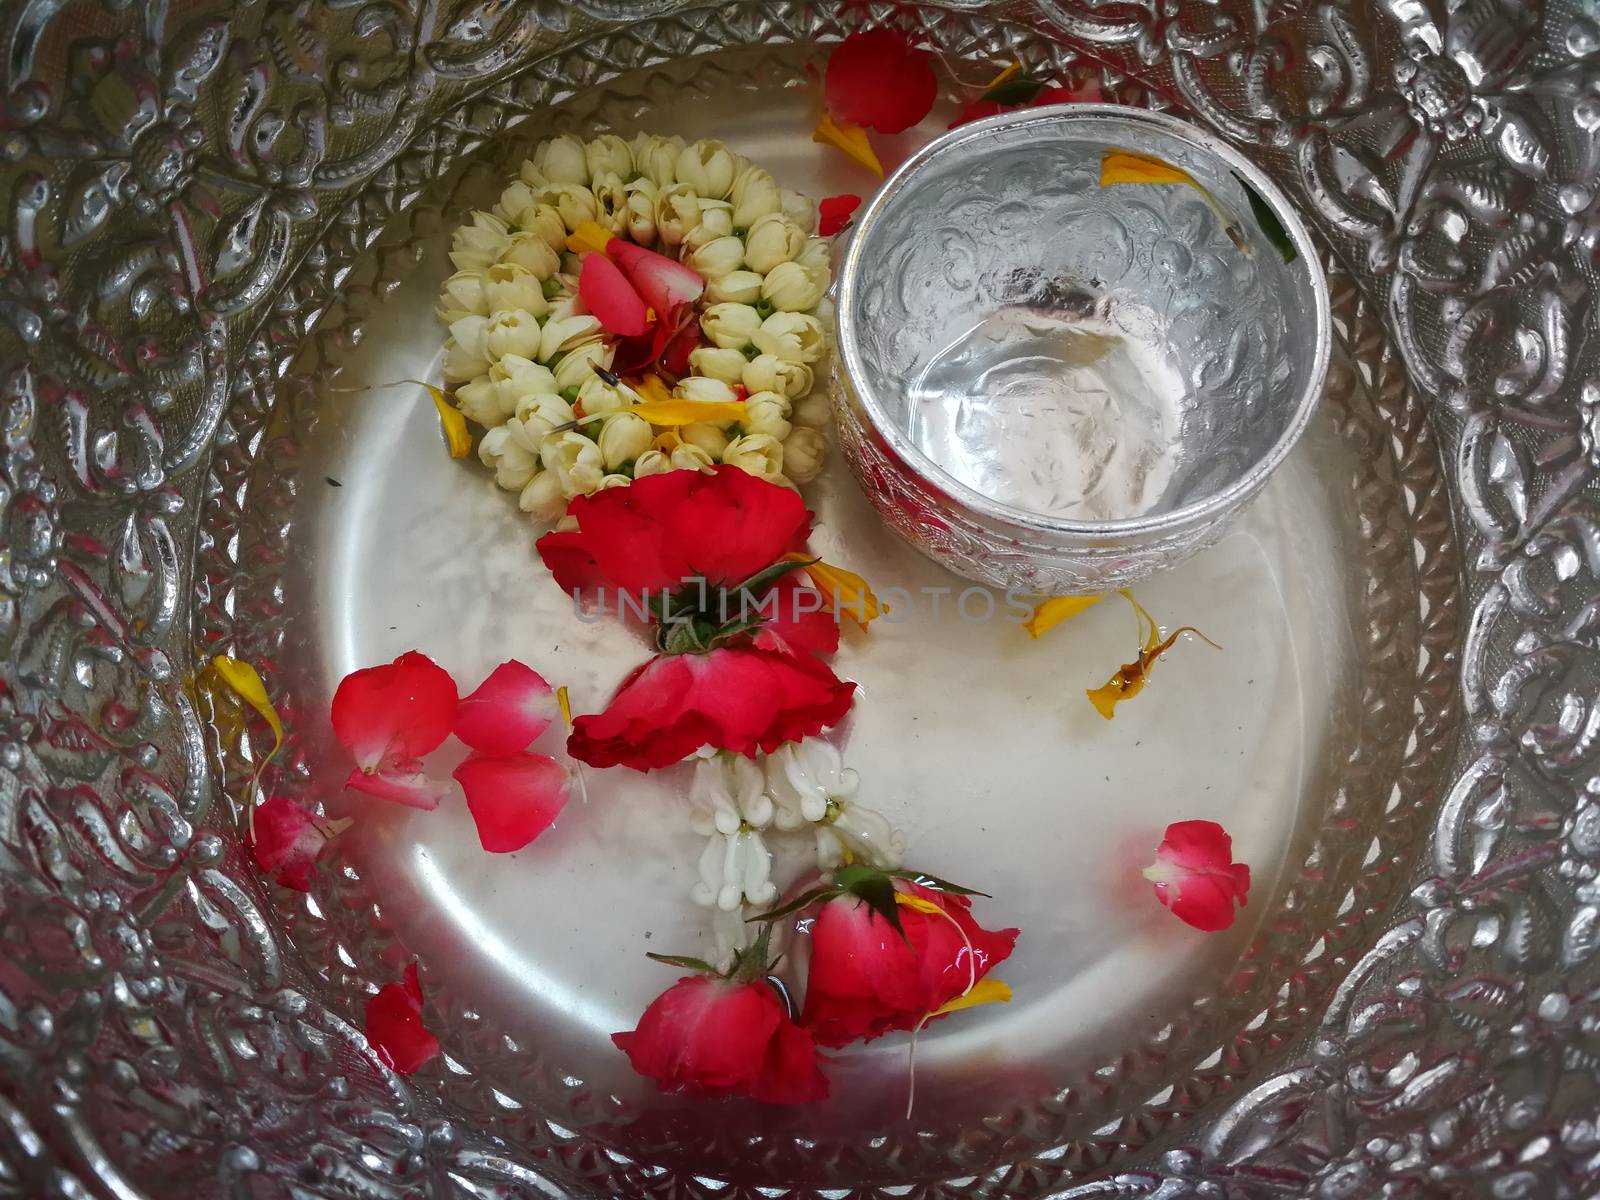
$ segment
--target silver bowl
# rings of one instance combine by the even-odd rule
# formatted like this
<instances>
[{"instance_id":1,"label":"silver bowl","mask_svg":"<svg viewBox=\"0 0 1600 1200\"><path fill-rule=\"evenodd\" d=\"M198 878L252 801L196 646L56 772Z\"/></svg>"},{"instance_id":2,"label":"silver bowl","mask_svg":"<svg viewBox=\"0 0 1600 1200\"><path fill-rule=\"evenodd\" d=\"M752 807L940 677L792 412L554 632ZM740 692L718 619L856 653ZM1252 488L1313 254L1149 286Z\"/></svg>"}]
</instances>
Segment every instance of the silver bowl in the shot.
<instances>
[{"instance_id":1,"label":"silver bowl","mask_svg":"<svg viewBox=\"0 0 1600 1200\"><path fill-rule=\"evenodd\" d=\"M1331 345L1327 285L1308 232L1279 190L1238 152L1186 122L1131 106L1085 104L1022 110L970 124L939 138L904 163L864 210L839 270L837 404L844 454L871 501L903 538L959 575L1026 592L1098 591L1135 582L1210 545L1296 445L1322 392ZM1100 185L1102 155L1113 147L1178 166L1203 185ZM1245 184L1272 210L1294 249L1288 260L1260 229Z\"/></svg>"}]
</instances>

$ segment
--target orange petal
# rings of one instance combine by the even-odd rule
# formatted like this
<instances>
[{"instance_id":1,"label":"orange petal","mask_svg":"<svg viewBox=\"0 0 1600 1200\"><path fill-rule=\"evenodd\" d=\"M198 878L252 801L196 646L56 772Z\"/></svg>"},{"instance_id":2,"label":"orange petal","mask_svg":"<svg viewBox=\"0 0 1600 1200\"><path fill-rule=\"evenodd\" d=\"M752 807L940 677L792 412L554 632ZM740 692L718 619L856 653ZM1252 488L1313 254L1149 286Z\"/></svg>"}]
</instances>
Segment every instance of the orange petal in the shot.
<instances>
[{"instance_id":1,"label":"orange petal","mask_svg":"<svg viewBox=\"0 0 1600 1200\"><path fill-rule=\"evenodd\" d=\"M884 170L871 145L865 129L860 126L836 123L831 114L825 112L812 133L812 140L818 143L832 145L840 150L848 157L880 178L884 178Z\"/></svg>"},{"instance_id":2,"label":"orange petal","mask_svg":"<svg viewBox=\"0 0 1600 1200\"><path fill-rule=\"evenodd\" d=\"M864 630L870 622L889 610L880 603L867 581L858 574L817 560L804 568L814 587L821 593L831 610L847 615ZM809 556L797 553L785 555L785 561L806 561Z\"/></svg>"},{"instance_id":3,"label":"orange petal","mask_svg":"<svg viewBox=\"0 0 1600 1200\"><path fill-rule=\"evenodd\" d=\"M443 391L437 387L425 384L438 412L441 426L452 458L457 459L463 458L471 451L472 440L463 414L448 402Z\"/></svg>"},{"instance_id":4,"label":"orange petal","mask_svg":"<svg viewBox=\"0 0 1600 1200\"><path fill-rule=\"evenodd\" d=\"M1103 599L1105 594L1054 597L1039 604L1023 627L1036 639L1058 624L1088 609Z\"/></svg>"},{"instance_id":5,"label":"orange petal","mask_svg":"<svg viewBox=\"0 0 1600 1200\"><path fill-rule=\"evenodd\" d=\"M566 242L568 250L576 254L591 252L605 254L608 246L614 236L609 230L593 221L584 221L569 235Z\"/></svg>"},{"instance_id":6,"label":"orange petal","mask_svg":"<svg viewBox=\"0 0 1600 1200\"><path fill-rule=\"evenodd\" d=\"M663 402L672 399L670 390L665 381L658 375L654 373L629 381L634 390L645 400L651 402Z\"/></svg>"},{"instance_id":7,"label":"orange petal","mask_svg":"<svg viewBox=\"0 0 1600 1200\"><path fill-rule=\"evenodd\" d=\"M990 978L980 980L965 993L954 998L935 1010L934 1017L957 1011L986 1004L1001 1002L1008 1002L1014 997L1011 988L1001 980Z\"/></svg>"},{"instance_id":8,"label":"orange petal","mask_svg":"<svg viewBox=\"0 0 1600 1200\"><path fill-rule=\"evenodd\" d=\"M918 896L896 891L895 896L895 902L899 905L926 914L943 917L946 913L939 906Z\"/></svg>"},{"instance_id":9,"label":"orange petal","mask_svg":"<svg viewBox=\"0 0 1600 1200\"><path fill-rule=\"evenodd\" d=\"M1199 187L1197 181L1187 172L1157 158L1109 147L1103 154L1100 181L1101 187L1122 184L1186 184Z\"/></svg>"},{"instance_id":10,"label":"orange petal","mask_svg":"<svg viewBox=\"0 0 1600 1200\"><path fill-rule=\"evenodd\" d=\"M670 455L676 448L682 444L682 439L674 430L668 429L657 435L652 443L652 447L664 454Z\"/></svg>"}]
</instances>

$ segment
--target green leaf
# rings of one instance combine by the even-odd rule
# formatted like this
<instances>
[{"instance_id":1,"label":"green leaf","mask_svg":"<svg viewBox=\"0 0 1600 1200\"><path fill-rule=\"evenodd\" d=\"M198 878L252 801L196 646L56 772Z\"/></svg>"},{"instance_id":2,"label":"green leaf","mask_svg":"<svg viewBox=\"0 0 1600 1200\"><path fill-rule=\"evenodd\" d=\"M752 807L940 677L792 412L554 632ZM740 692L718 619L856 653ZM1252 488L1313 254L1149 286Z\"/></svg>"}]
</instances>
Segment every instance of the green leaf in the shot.
<instances>
[{"instance_id":1,"label":"green leaf","mask_svg":"<svg viewBox=\"0 0 1600 1200\"><path fill-rule=\"evenodd\" d=\"M667 955L654 953L647 953L646 957L654 961L668 965L709 974L716 974L714 968L702 959L686 956Z\"/></svg>"},{"instance_id":2,"label":"green leaf","mask_svg":"<svg viewBox=\"0 0 1600 1200\"><path fill-rule=\"evenodd\" d=\"M775 921L799 911L820 900L831 899L841 894L841 890L837 887L815 889L775 909L747 918L747 923L759 922L763 923Z\"/></svg>"},{"instance_id":3,"label":"green leaf","mask_svg":"<svg viewBox=\"0 0 1600 1200\"><path fill-rule=\"evenodd\" d=\"M838 887L865 902L872 911L882 917L910 944L899 915L894 884L890 875L875 868L859 864L854 864L836 872L835 881Z\"/></svg>"},{"instance_id":4,"label":"green leaf","mask_svg":"<svg viewBox=\"0 0 1600 1200\"><path fill-rule=\"evenodd\" d=\"M752 600L759 599L762 594L779 579L795 570L814 565L820 560L814 558L809 560L801 559L782 559L757 572L731 590L736 601L741 593L749 593Z\"/></svg>"},{"instance_id":5,"label":"green leaf","mask_svg":"<svg viewBox=\"0 0 1600 1200\"><path fill-rule=\"evenodd\" d=\"M1234 172L1234 177L1244 189L1253 215L1264 236L1279 252L1285 262L1292 262L1298 256L1294 244L1275 212L1248 182Z\"/></svg>"},{"instance_id":6,"label":"green leaf","mask_svg":"<svg viewBox=\"0 0 1600 1200\"><path fill-rule=\"evenodd\" d=\"M1046 81L1023 74L1018 74L989 89L982 94L981 99L1008 106L1021 105L1032 102L1046 86Z\"/></svg>"},{"instance_id":7,"label":"green leaf","mask_svg":"<svg viewBox=\"0 0 1600 1200\"><path fill-rule=\"evenodd\" d=\"M961 886L924 872L907 870L894 870L887 873L896 878L912 882L939 891L962 896L979 896L991 899L990 894Z\"/></svg>"}]
</instances>

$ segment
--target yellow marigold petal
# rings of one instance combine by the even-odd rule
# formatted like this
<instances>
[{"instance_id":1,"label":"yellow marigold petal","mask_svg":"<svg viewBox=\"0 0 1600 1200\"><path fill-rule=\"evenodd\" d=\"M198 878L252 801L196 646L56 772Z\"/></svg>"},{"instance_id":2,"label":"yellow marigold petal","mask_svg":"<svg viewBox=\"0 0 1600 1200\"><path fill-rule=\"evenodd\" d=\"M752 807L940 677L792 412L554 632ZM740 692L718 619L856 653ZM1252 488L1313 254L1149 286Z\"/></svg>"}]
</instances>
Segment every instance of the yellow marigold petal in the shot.
<instances>
[{"instance_id":1,"label":"yellow marigold petal","mask_svg":"<svg viewBox=\"0 0 1600 1200\"><path fill-rule=\"evenodd\" d=\"M441 389L432 385L424 384L434 402L451 457L455 459L463 458L471 451L472 441L464 415L450 403Z\"/></svg>"},{"instance_id":2,"label":"yellow marigold petal","mask_svg":"<svg viewBox=\"0 0 1600 1200\"><path fill-rule=\"evenodd\" d=\"M669 429L657 434L651 446L664 454L670 455L676 448L682 444L682 438L674 431Z\"/></svg>"},{"instance_id":3,"label":"yellow marigold petal","mask_svg":"<svg viewBox=\"0 0 1600 1200\"><path fill-rule=\"evenodd\" d=\"M986 978L980 980L967 992L954 998L936 1010L933 1015L938 1016L953 1012L986 1004L1008 1002L1014 997L1011 988L1002 981L994 978Z\"/></svg>"},{"instance_id":4,"label":"yellow marigold petal","mask_svg":"<svg viewBox=\"0 0 1600 1200\"><path fill-rule=\"evenodd\" d=\"M653 373L630 381L630 386L647 401L658 402L672 400L671 391L666 382L657 374Z\"/></svg>"},{"instance_id":5,"label":"yellow marigold petal","mask_svg":"<svg viewBox=\"0 0 1600 1200\"><path fill-rule=\"evenodd\" d=\"M225 655L217 655L211 661L211 668L217 678L221 680L264 719L271 728L274 736L274 753L283 744L284 732L281 720L267 693L258 671L250 663Z\"/></svg>"},{"instance_id":6,"label":"yellow marigold petal","mask_svg":"<svg viewBox=\"0 0 1600 1200\"><path fill-rule=\"evenodd\" d=\"M1024 627L1034 638L1038 638L1058 624L1090 608L1104 598L1104 594L1068 596L1055 597L1045 601L1036 608Z\"/></svg>"},{"instance_id":7,"label":"yellow marigold petal","mask_svg":"<svg viewBox=\"0 0 1600 1200\"><path fill-rule=\"evenodd\" d=\"M1186 184L1198 187L1197 181L1187 172L1157 158L1108 147L1102 159L1100 186L1123 184Z\"/></svg>"},{"instance_id":8,"label":"yellow marigold petal","mask_svg":"<svg viewBox=\"0 0 1600 1200\"><path fill-rule=\"evenodd\" d=\"M1002 70L982 89L986 93L1007 82L1021 72L1022 68L1020 61L1013 60L1011 64Z\"/></svg>"},{"instance_id":9,"label":"yellow marigold petal","mask_svg":"<svg viewBox=\"0 0 1600 1200\"><path fill-rule=\"evenodd\" d=\"M573 725L568 688L564 686L556 688L556 695L558 706L564 722L569 728Z\"/></svg>"},{"instance_id":10,"label":"yellow marigold petal","mask_svg":"<svg viewBox=\"0 0 1600 1200\"><path fill-rule=\"evenodd\" d=\"M614 235L606 228L593 221L584 221L579 224L566 240L567 249L576 255L588 252L604 253Z\"/></svg>"},{"instance_id":11,"label":"yellow marigold petal","mask_svg":"<svg viewBox=\"0 0 1600 1200\"><path fill-rule=\"evenodd\" d=\"M881 604L867 581L858 574L818 560L804 568L814 587L821 593L831 610L847 615L864 630L870 622L889 610L887 606ZM786 561L806 561L809 556L794 552L784 556Z\"/></svg>"},{"instance_id":12,"label":"yellow marigold petal","mask_svg":"<svg viewBox=\"0 0 1600 1200\"><path fill-rule=\"evenodd\" d=\"M936 916L944 916L944 910L937 905L919 896L896 891L895 900L898 905L923 913Z\"/></svg>"},{"instance_id":13,"label":"yellow marigold petal","mask_svg":"<svg viewBox=\"0 0 1600 1200\"><path fill-rule=\"evenodd\" d=\"M884 170L871 145L865 129L856 125L837 123L830 113L825 112L812 133L812 140L817 143L833 145L854 161L880 178L884 178Z\"/></svg>"},{"instance_id":14,"label":"yellow marigold petal","mask_svg":"<svg viewBox=\"0 0 1600 1200\"><path fill-rule=\"evenodd\" d=\"M1136 695L1143 687L1142 681L1137 681L1126 686L1121 685L1116 679L1099 688L1086 690L1086 696L1094 707L1105 720L1113 719L1116 706L1122 700Z\"/></svg>"},{"instance_id":15,"label":"yellow marigold petal","mask_svg":"<svg viewBox=\"0 0 1600 1200\"><path fill-rule=\"evenodd\" d=\"M665 400L649 401L632 405L626 410L642 417L653 425L663 427L676 427L699 422L721 423L739 421L746 416L747 411L743 403L735 401L721 402L670 398Z\"/></svg>"}]
</instances>

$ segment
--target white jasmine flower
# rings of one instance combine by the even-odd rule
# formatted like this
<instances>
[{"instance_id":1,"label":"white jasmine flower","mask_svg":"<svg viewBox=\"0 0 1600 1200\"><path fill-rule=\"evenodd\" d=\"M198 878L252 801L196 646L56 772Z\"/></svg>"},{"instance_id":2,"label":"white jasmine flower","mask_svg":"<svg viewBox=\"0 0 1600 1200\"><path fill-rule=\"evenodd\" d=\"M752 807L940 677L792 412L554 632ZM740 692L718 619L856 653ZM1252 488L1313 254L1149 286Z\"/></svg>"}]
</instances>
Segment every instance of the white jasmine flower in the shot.
<instances>
[{"instance_id":1,"label":"white jasmine flower","mask_svg":"<svg viewBox=\"0 0 1600 1200\"><path fill-rule=\"evenodd\" d=\"M512 309L496 312L491 318L485 330L485 346L491 361L509 354L527 358L537 353L540 346L542 333L537 318L525 310Z\"/></svg>"},{"instance_id":2,"label":"white jasmine flower","mask_svg":"<svg viewBox=\"0 0 1600 1200\"><path fill-rule=\"evenodd\" d=\"M731 385L741 383L743 371L748 364L741 350L728 348L700 347L690 352L689 358L690 369L694 374L722 381Z\"/></svg>"},{"instance_id":3,"label":"white jasmine flower","mask_svg":"<svg viewBox=\"0 0 1600 1200\"><path fill-rule=\"evenodd\" d=\"M627 227L627 193L621 177L614 173L607 172L596 177L591 184L591 190L595 199L597 223L614 234L621 235Z\"/></svg>"},{"instance_id":4,"label":"white jasmine flower","mask_svg":"<svg viewBox=\"0 0 1600 1200\"><path fill-rule=\"evenodd\" d=\"M501 356L490 368L487 376L495 383L502 409L523 416L519 409L525 397L555 391L554 377L546 368L527 357L513 354Z\"/></svg>"},{"instance_id":5,"label":"white jasmine flower","mask_svg":"<svg viewBox=\"0 0 1600 1200\"><path fill-rule=\"evenodd\" d=\"M457 271L444 282L436 312L447 327L464 316L474 315L487 316L490 310L484 287L484 278L482 269Z\"/></svg>"},{"instance_id":6,"label":"white jasmine flower","mask_svg":"<svg viewBox=\"0 0 1600 1200\"><path fill-rule=\"evenodd\" d=\"M539 455L545 470L554 473L561 483L563 494L569 497L579 494L587 494L597 489L605 473L603 460L598 446L591 440L574 429L563 432L547 435L541 443Z\"/></svg>"},{"instance_id":7,"label":"white jasmine flower","mask_svg":"<svg viewBox=\"0 0 1600 1200\"><path fill-rule=\"evenodd\" d=\"M831 275L832 263L832 252L828 240L816 237L808 237L802 250L795 257L795 261L810 271L827 276Z\"/></svg>"},{"instance_id":8,"label":"white jasmine flower","mask_svg":"<svg viewBox=\"0 0 1600 1200\"><path fill-rule=\"evenodd\" d=\"M694 249L686 264L708 282L725 276L738 269L744 261L745 245L738 237L725 236L714 239Z\"/></svg>"},{"instance_id":9,"label":"white jasmine flower","mask_svg":"<svg viewBox=\"0 0 1600 1200\"><path fill-rule=\"evenodd\" d=\"M701 140L689 144L680 152L675 165L676 181L687 185L700 195L716 199L728 197L737 168L734 156L722 142L714 140Z\"/></svg>"},{"instance_id":10,"label":"white jasmine flower","mask_svg":"<svg viewBox=\"0 0 1600 1200\"><path fill-rule=\"evenodd\" d=\"M728 912L738 911L744 903L759 907L769 905L777 899L778 889L771 881L772 856L758 830L741 829L732 835L716 833L710 837L698 863L700 880L691 890L691 898L698 904Z\"/></svg>"},{"instance_id":11,"label":"white jasmine flower","mask_svg":"<svg viewBox=\"0 0 1600 1200\"><path fill-rule=\"evenodd\" d=\"M687 251L692 251L720 238L733 236L733 224L731 210L726 202L701 198L698 202L698 219L687 226L683 238L683 245Z\"/></svg>"},{"instance_id":12,"label":"white jasmine flower","mask_svg":"<svg viewBox=\"0 0 1600 1200\"><path fill-rule=\"evenodd\" d=\"M730 196L733 209L733 224L738 228L751 229L758 220L770 214L778 213L781 208L779 192L773 176L763 168L751 166L739 172L732 185Z\"/></svg>"},{"instance_id":13,"label":"white jasmine flower","mask_svg":"<svg viewBox=\"0 0 1600 1200\"><path fill-rule=\"evenodd\" d=\"M490 210L492 214L513 228L523 228L522 222L518 219L522 213L536 209L538 204L535 188L527 182L519 178L505 188L496 204Z\"/></svg>"},{"instance_id":14,"label":"white jasmine flower","mask_svg":"<svg viewBox=\"0 0 1600 1200\"><path fill-rule=\"evenodd\" d=\"M805 247L807 239L803 231L785 216L775 212L762 217L749 227L745 241L745 260L751 270L764 274L771 271L780 264L795 259Z\"/></svg>"},{"instance_id":15,"label":"white jasmine flower","mask_svg":"<svg viewBox=\"0 0 1600 1200\"><path fill-rule=\"evenodd\" d=\"M523 310L538 318L548 312L549 304L543 293L541 281L531 270L515 262L503 261L490 266L484 273L483 287L491 310Z\"/></svg>"},{"instance_id":16,"label":"white jasmine flower","mask_svg":"<svg viewBox=\"0 0 1600 1200\"><path fill-rule=\"evenodd\" d=\"M728 443L721 457L722 463L735 467L760 478L776 482L783 474L783 446L776 438L763 434L747 434L736 438Z\"/></svg>"},{"instance_id":17,"label":"white jasmine flower","mask_svg":"<svg viewBox=\"0 0 1600 1200\"><path fill-rule=\"evenodd\" d=\"M647 247L654 246L656 239L655 209L658 193L657 186L650 179L642 178L626 184L627 199L625 217L628 237L636 244Z\"/></svg>"},{"instance_id":18,"label":"white jasmine flower","mask_svg":"<svg viewBox=\"0 0 1600 1200\"><path fill-rule=\"evenodd\" d=\"M532 159L525 159L518 169L518 178L536 191L548 186L552 181L535 165Z\"/></svg>"},{"instance_id":19,"label":"white jasmine flower","mask_svg":"<svg viewBox=\"0 0 1600 1200\"><path fill-rule=\"evenodd\" d=\"M518 502L520 510L542 521L551 522L558 520L565 512L568 500L564 493L559 475L547 470L542 470L521 491Z\"/></svg>"},{"instance_id":20,"label":"white jasmine flower","mask_svg":"<svg viewBox=\"0 0 1600 1200\"><path fill-rule=\"evenodd\" d=\"M692 447L701 451L708 456L706 465L721 459L729 443L728 437L719 426L706 422L696 422L681 427L678 432L684 446Z\"/></svg>"},{"instance_id":21,"label":"white jasmine flower","mask_svg":"<svg viewBox=\"0 0 1600 1200\"><path fill-rule=\"evenodd\" d=\"M485 374L457 387L454 394L456 406L468 419L478 424L491 428L503 422L507 414L501 406L495 383Z\"/></svg>"},{"instance_id":22,"label":"white jasmine flower","mask_svg":"<svg viewBox=\"0 0 1600 1200\"><path fill-rule=\"evenodd\" d=\"M664 248L671 249L680 245L689 229L699 223L700 197L691 189L683 184L659 185L655 204L654 217L658 237Z\"/></svg>"},{"instance_id":23,"label":"white jasmine flower","mask_svg":"<svg viewBox=\"0 0 1600 1200\"><path fill-rule=\"evenodd\" d=\"M741 756L714 753L696 759L689 795L692 828L701 835L737 833L742 825L763 830L772 822L775 810L772 801L766 794L766 780L761 768L754 760Z\"/></svg>"},{"instance_id":24,"label":"white jasmine flower","mask_svg":"<svg viewBox=\"0 0 1600 1200\"><path fill-rule=\"evenodd\" d=\"M582 386L595 376L594 367L610 367L615 348L606 343L600 336L596 336L571 348L554 368L554 373L559 390L563 392L575 387L581 393Z\"/></svg>"},{"instance_id":25,"label":"white jasmine flower","mask_svg":"<svg viewBox=\"0 0 1600 1200\"><path fill-rule=\"evenodd\" d=\"M674 468L667 455L658 450L650 449L638 456L634 463L633 478L638 479L666 472Z\"/></svg>"},{"instance_id":26,"label":"white jasmine flower","mask_svg":"<svg viewBox=\"0 0 1600 1200\"><path fill-rule=\"evenodd\" d=\"M789 361L764 353L745 363L742 374L742 381L748 393L772 391L793 399L806 395L812 390L814 379L811 368L803 363ZM751 338L756 330L751 329Z\"/></svg>"},{"instance_id":27,"label":"white jasmine flower","mask_svg":"<svg viewBox=\"0 0 1600 1200\"><path fill-rule=\"evenodd\" d=\"M686 441L672 449L670 456L671 466L675 469L689 469L709 472L715 460L712 455L697 445L692 445Z\"/></svg>"},{"instance_id":28,"label":"white jasmine flower","mask_svg":"<svg viewBox=\"0 0 1600 1200\"><path fill-rule=\"evenodd\" d=\"M496 484L505 490L520 491L531 481L538 470L538 461L533 454L517 441L511 428L503 425L489 430L480 441L478 453L481 463L494 470Z\"/></svg>"},{"instance_id":29,"label":"white jasmine flower","mask_svg":"<svg viewBox=\"0 0 1600 1200\"><path fill-rule=\"evenodd\" d=\"M806 483L815 478L820 471L826 457L826 438L817 428L795 425L783 440L783 461L785 473L797 483Z\"/></svg>"},{"instance_id":30,"label":"white jasmine flower","mask_svg":"<svg viewBox=\"0 0 1600 1200\"><path fill-rule=\"evenodd\" d=\"M593 375L581 385L578 395L578 401L586 415L593 415L617 412L628 406L629 401L619 390L608 384L597 375Z\"/></svg>"},{"instance_id":31,"label":"white jasmine flower","mask_svg":"<svg viewBox=\"0 0 1600 1200\"><path fill-rule=\"evenodd\" d=\"M588 187L569 184L559 184L550 186L544 193L547 202L553 204L569 234L585 221L595 221L599 213L594 194Z\"/></svg>"},{"instance_id":32,"label":"white jasmine flower","mask_svg":"<svg viewBox=\"0 0 1600 1200\"><path fill-rule=\"evenodd\" d=\"M525 395L519 401L513 415L532 440L533 446L542 448L543 439L557 428L574 420L573 408L564 398L552 392Z\"/></svg>"},{"instance_id":33,"label":"white jasmine flower","mask_svg":"<svg viewBox=\"0 0 1600 1200\"><path fill-rule=\"evenodd\" d=\"M829 275L825 272L813 272L793 261L777 263L766 275L762 283L761 296L779 312L801 312L811 309L821 300L829 285Z\"/></svg>"},{"instance_id":34,"label":"white jasmine flower","mask_svg":"<svg viewBox=\"0 0 1600 1200\"><path fill-rule=\"evenodd\" d=\"M753 336L753 342L761 352L771 354L786 361L805 363L815 362L826 350L826 337L823 327L816 317L807 314L792 312L777 312L767 318Z\"/></svg>"},{"instance_id":35,"label":"white jasmine flower","mask_svg":"<svg viewBox=\"0 0 1600 1200\"><path fill-rule=\"evenodd\" d=\"M585 146L586 162L591 180L605 173L612 173L625 179L634 173L635 167L633 156L627 142L615 134L604 134L591 139Z\"/></svg>"},{"instance_id":36,"label":"white jasmine flower","mask_svg":"<svg viewBox=\"0 0 1600 1200\"><path fill-rule=\"evenodd\" d=\"M502 248L497 263L520 265L541 282L555 274L560 266L560 258L540 234L529 232L519 232L509 236Z\"/></svg>"},{"instance_id":37,"label":"white jasmine flower","mask_svg":"<svg viewBox=\"0 0 1600 1200\"><path fill-rule=\"evenodd\" d=\"M790 189L781 189L780 194L781 211L795 224L808 234L814 233L817 227L818 213L816 201L808 196Z\"/></svg>"},{"instance_id":38,"label":"white jasmine flower","mask_svg":"<svg viewBox=\"0 0 1600 1200\"><path fill-rule=\"evenodd\" d=\"M792 830L826 819L830 800L848 802L854 799L860 782L856 772L843 766L841 753L831 743L817 739L807 739L798 743L787 743L765 759L764 764L768 793L776 804L775 823L780 830Z\"/></svg>"},{"instance_id":39,"label":"white jasmine flower","mask_svg":"<svg viewBox=\"0 0 1600 1200\"><path fill-rule=\"evenodd\" d=\"M460 227L454 233L449 257L457 270L483 269L495 260L510 232L505 222L487 212L478 211L473 213L471 222Z\"/></svg>"},{"instance_id":40,"label":"white jasmine flower","mask_svg":"<svg viewBox=\"0 0 1600 1200\"><path fill-rule=\"evenodd\" d=\"M603 476L597 490L605 490L613 488L628 486L633 480L629 475L613 473Z\"/></svg>"},{"instance_id":41,"label":"white jasmine flower","mask_svg":"<svg viewBox=\"0 0 1600 1200\"><path fill-rule=\"evenodd\" d=\"M750 304L721 302L709 305L702 314L701 331L716 347L737 350L741 350L752 343L755 334L762 324L762 317Z\"/></svg>"},{"instance_id":42,"label":"white jasmine flower","mask_svg":"<svg viewBox=\"0 0 1600 1200\"><path fill-rule=\"evenodd\" d=\"M831 407L829 398L825 392L817 392L795 401L790 419L793 424L820 430L827 426L831 417Z\"/></svg>"},{"instance_id":43,"label":"white jasmine flower","mask_svg":"<svg viewBox=\"0 0 1600 1200\"><path fill-rule=\"evenodd\" d=\"M666 188L676 182L675 170L678 157L684 146L684 140L676 135L668 137L640 133L634 138L630 147L636 171L660 188Z\"/></svg>"},{"instance_id":44,"label":"white jasmine flower","mask_svg":"<svg viewBox=\"0 0 1600 1200\"><path fill-rule=\"evenodd\" d=\"M523 210L517 223L523 231L539 237L558 254L565 250L567 231L558 209L549 203L539 203L532 210Z\"/></svg>"},{"instance_id":45,"label":"white jasmine flower","mask_svg":"<svg viewBox=\"0 0 1600 1200\"><path fill-rule=\"evenodd\" d=\"M696 376L689 376L680 381L673 390L673 395L679 398L700 402L723 403L735 401L737 396L728 384L718 379Z\"/></svg>"},{"instance_id":46,"label":"white jasmine flower","mask_svg":"<svg viewBox=\"0 0 1600 1200\"><path fill-rule=\"evenodd\" d=\"M749 270L737 270L718 279L708 281L705 294L711 304L727 302L751 304L761 298L762 276Z\"/></svg>"},{"instance_id":47,"label":"white jasmine flower","mask_svg":"<svg viewBox=\"0 0 1600 1200\"><path fill-rule=\"evenodd\" d=\"M584 142L571 135L562 135L544 141L537 146L531 161L535 170L554 183L562 184L585 185L590 181Z\"/></svg>"},{"instance_id":48,"label":"white jasmine flower","mask_svg":"<svg viewBox=\"0 0 1600 1200\"><path fill-rule=\"evenodd\" d=\"M648 422L633 413L615 413L604 420L598 440L600 452L607 468L614 471L631 461L650 448L654 435Z\"/></svg>"},{"instance_id":49,"label":"white jasmine flower","mask_svg":"<svg viewBox=\"0 0 1600 1200\"><path fill-rule=\"evenodd\" d=\"M818 865L822 870L831 872L844 865L848 859L891 870L901 865L904 851L904 837L880 814L856 803L830 799L827 815L815 831Z\"/></svg>"},{"instance_id":50,"label":"white jasmine flower","mask_svg":"<svg viewBox=\"0 0 1600 1200\"><path fill-rule=\"evenodd\" d=\"M470 314L451 323L443 370L446 380L453 383L465 382L487 373L489 366L489 357L486 345L486 334L490 318Z\"/></svg>"},{"instance_id":51,"label":"white jasmine flower","mask_svg":"<svg viewBox=\"0 0 1600 1200\"><path fill-rule=\"evenodd\" d=\"M601 333L600 320L589 314L580 314L558 318L553 311L545 324L537 348L537 355L540 360L547 363L559 352L569 350Z\"/></svg>"},{"instance_id":52,"label":"white jasmine flower","mask_svg":"<svg viewBox=\"0 0 1600 1200\"><path fill-rule=\"evenodd\" d=\"M768 391L748 395L745 405L746 414L740 425L746 433L767 435L781 443L791 431L791 424L788 418L791 408L790 400L777 393Z\"/></svg>"},{"instance_id":53,"label":"white jasmine flower","mask_svg":"<svg viewBox=\"0 0 1600 1200\"><path fill-rule=\"evenodd\" d=\"M504 428L509 432L512 443L527 451L537 464L541 440L546 432L539 424L531 427L515 417L509 417L504 423Z\"/></svg>"}]
</instances>

